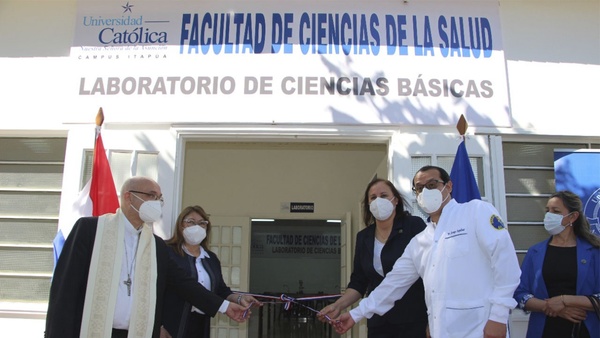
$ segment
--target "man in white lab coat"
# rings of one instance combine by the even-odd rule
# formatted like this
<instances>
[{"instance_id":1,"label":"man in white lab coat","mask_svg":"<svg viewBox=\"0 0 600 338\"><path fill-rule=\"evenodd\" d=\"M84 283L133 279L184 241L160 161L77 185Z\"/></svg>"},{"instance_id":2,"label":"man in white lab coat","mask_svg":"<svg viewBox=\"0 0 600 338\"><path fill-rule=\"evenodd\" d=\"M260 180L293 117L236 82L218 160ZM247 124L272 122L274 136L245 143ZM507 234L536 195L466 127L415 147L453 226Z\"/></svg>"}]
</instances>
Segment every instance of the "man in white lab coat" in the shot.
<instances>
[{"instance_id":1,"label":"man in white lab coat","mask_svg":"<svg viewBox=\"0 0 600 338\"><path fill-rule=\"evenodd\" d=\"M359 320L387 312L418 278L422 277L425 288L425 299L428 310L429 334L435 338L493 338L508 336L507 324L510 310L517 305L511 295L519 284L520 270L514 247L506 227L495 208L489 203L479 200L459 204L451 197L452 183L448 174L444 169L433 166L425 166L418 171L413 180L413 189L417 196L417 201L422 210L429 214L426 229L412 239L402 255L380 285L354 309L333 321L336 331L341 334L347 331Z\"/></svg>"}]
</instances>

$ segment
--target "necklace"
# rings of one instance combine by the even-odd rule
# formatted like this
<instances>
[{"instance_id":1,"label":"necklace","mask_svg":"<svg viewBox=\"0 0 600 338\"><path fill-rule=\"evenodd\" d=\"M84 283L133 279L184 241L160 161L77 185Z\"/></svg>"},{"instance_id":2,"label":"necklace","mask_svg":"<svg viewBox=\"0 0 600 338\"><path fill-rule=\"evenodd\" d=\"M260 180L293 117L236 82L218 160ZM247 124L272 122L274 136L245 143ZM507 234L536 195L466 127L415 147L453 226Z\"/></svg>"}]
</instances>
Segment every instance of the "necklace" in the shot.
<instances>
[{"instance_id":1,"label":"necklace","mask_svg":"<svg viewBox=\"0 0 600 338\"><path fill-rule=\"evenodd\" d=\"M391 232L391 228L387 229L376 228L375 235L376 239L378 240L382 243L386 243L389 237Z\"/></svg>"},{"instance_id":2,"label":"necklace","mask_svg":"<svg viewBox=\"0 0 600 338\"><path fill-rule=\"evenodd\" d=\"M132 284L131 275L133 267L134 266L137 254L137 250L135 250L134 256L130 267L129 264L128 253L127 248L127 244L124 239L125 250L127 267L127 280L123 281L123 283L127 286L127 290L128 296L131 296L131 288ZM139 234L138 236L138 245L139 243Z\"/></svg>"}]
</instances>

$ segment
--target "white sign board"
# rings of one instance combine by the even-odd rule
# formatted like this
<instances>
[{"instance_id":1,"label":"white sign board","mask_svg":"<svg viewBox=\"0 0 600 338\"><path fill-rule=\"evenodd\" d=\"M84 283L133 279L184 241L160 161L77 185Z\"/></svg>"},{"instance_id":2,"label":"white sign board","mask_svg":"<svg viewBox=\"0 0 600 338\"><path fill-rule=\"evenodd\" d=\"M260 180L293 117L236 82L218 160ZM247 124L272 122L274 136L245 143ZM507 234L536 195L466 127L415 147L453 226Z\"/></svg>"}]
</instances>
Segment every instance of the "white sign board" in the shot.
<instances>
[{"instance_id":1,"label":"white sign board","mask_svg":"<svg viewBox=\"0 0 600 338\"><path fill-rule=\"evenodd\" d=\"M267 123L383 124L454 125L462 113L473 126L510 127L509 101L498 5L495 1L436 2L358 1L288 1L235 2L229 1L198 2L186 1L80 1L72 57L75 94L80 108L93 110L102 105L112 121L136 122Z\"/></svg>"}]
</instances>

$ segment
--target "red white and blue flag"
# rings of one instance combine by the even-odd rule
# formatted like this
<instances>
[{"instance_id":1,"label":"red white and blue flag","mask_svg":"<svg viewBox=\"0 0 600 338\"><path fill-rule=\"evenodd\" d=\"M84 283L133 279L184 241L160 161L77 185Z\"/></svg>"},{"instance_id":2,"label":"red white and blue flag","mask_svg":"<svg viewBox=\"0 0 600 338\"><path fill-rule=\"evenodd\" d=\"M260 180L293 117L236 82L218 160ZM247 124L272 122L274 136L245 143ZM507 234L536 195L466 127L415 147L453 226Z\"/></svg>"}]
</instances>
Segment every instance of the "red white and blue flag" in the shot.
<instances>
[{"instance_id":1,"label":"red white and blue flag","mask_svg":"<svg viewBox=\"0 0 600 338\"><path fill-rule=\"evenodd\" d=\"M101 123L96 128L96 137L93 158L93 162L91 178L80 192L77 199L73 205L68 217L59 223L59 228L56 236L53 241L54 257L54 262L55 266L65 241L69 234L76 220L81 217L90 216L99 216L108 213L114 213L119 207L119 202L114 182L109 163L103 143L100 131ZM100 110L99 115L103 112Z\"/></svg>"}]
</instances>

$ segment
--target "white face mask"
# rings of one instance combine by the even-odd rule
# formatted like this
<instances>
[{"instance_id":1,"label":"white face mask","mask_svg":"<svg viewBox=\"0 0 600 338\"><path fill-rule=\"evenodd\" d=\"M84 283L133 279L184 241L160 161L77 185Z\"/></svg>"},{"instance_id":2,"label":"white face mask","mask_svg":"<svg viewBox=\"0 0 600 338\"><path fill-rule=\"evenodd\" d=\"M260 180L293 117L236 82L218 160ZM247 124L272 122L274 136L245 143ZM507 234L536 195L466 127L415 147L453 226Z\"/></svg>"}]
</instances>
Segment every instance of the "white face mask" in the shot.
<instances>
[{"instance_id":1,"label":"white face mask","mask_svg":"<svg viewBox=\"0 0 600 338\"><path fill-rule=\"evenodd\" d=\"M369 208L371 212L376 219L380 221L387 220L392 214L394 210L394 205L390 202L392 201L384 198L378 197L370 203ZM395 197L391 199L393 200L395 198Z\"/></svg>"},{"instance_id":2,"label":"white face mask","mask_svg":"<svg viewBox=\"0 0 600 338\"><path fill-rule=\"evenodd\" d=\"M139 210L132 205L131 206L134 210L138 211L139 215L142 220L147 223L153 223L161 219L162 211L162 205L161 201L153 200L148 201L144 201L140 206ZM132 195L142 200L140 197L132 193Z\"/></svg>"},{"instance_id":3,"label":"white face mask","mask_svg":"<svg viewBox=\"0 0 600 338\"><path fill-rule=\"evenodd\" d=\"M555 235L559 234L566 229L566 226L563 226L562 223L563 218L571 214L571 213L564 216L563 215L546 212L544 219L544 227L550 235ZM569 226L570 224L566 225Z\"/></svg>"},{"instance_id":4,"label":"white face mask","mask_svg":"<svg viewBox=\"0 0 600 338\"><path fill-rule=\"evenodd\" d=\"M193 245L197 245L201 243L206 237L206 230L202 227L199 225L194 225L186 227L183 231L183 235L185 240L187 244Z\"/></svg>"},{"instance_id":5,"label":"white face mask","mask_svg":"<svg viewBox=\"0 0 600 338\"><path fill-rule=\"evenodd\" d=\"M442 191L446 188L446 184L441 191L437 189L431 189L423 188L422 192L417 196L417 201L419 206L425 213L430 214L434 213L434 212L438 211L445 199L443 199Z\"/></svg>"}]
</instances>

